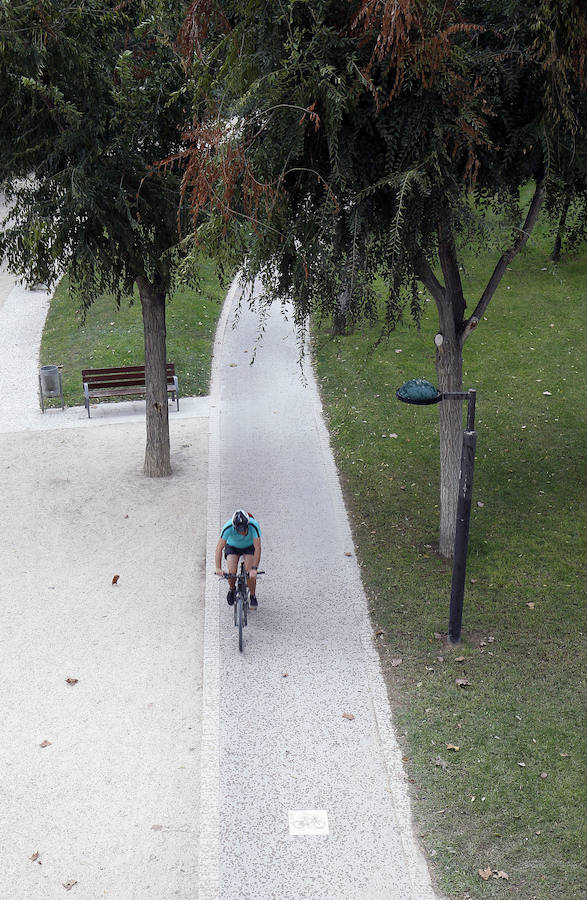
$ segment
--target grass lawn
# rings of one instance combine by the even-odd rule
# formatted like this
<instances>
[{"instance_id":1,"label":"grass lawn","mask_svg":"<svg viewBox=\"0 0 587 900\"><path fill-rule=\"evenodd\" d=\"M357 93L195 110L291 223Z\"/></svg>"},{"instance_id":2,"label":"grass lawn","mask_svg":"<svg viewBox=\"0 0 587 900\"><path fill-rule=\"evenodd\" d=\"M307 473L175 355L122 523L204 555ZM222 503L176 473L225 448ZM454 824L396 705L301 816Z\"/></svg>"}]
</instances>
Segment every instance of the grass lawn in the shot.
<instances>
[{"instance_id":1,"label":"grass lawn","mask_svg":"<svg viewBox=\"0 0 587 900\"><path fill-rule=\"evenodd\" d=\"M371 609L381 658L410 781L417 829L439 891L451 898L515 898L519 900L572 900L586 896L584 689L582 674L585 621L585 350L582 328L585 318L586 257L566 259L556 268L548 259L552 241L538 237L511 265L479 328L465 345L464 386L477 388L477 451L462 640L458 649L446 645L451 566L437 556L439 477L437 407L406 406L395 399L395 389L412 376L435 380L433 337L439 326L434 301L428 301L420 333L406 323L374 351L377 327L332 340L325 325L314 332L317 371ZM478 298L496 258L473 252L466 261L466 297ZM477 871L493 872L486 882ZM457 677L470 683L457 687Z\"/></svg>"},{"instance_id":2,"label":"grass lawn","mask_svg":"<svg viewBox=\"0 0 587 900\"><path fill-rule=\"evenodd\" d=\"M67 279L63 278L56 291L45 325L40 352L41 364L62 364L65 405L83 405L84 400L81 373L82 369L139 364L144 363L143 327L140 302L137 294L132 305L123 300L119 310L110 296L102 296L91 306L82 324L76 302L69 293ZM213 262L203 259L200 266L200 289L181 288L167 305L167 360L175 364L181 396L205 395L208 391L213 340L217 321L227 289L218 283ZM59 405L59 399L46 401L47 405Z\"/></svg>"}]
</instances>

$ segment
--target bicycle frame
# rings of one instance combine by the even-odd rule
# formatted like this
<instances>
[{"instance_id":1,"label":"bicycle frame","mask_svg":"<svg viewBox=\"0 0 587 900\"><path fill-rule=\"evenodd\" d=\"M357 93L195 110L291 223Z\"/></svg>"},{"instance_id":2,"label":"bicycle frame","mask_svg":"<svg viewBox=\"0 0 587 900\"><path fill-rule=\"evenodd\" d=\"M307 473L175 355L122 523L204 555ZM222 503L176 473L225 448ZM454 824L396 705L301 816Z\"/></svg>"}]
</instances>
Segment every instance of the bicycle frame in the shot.
<instances>
[{"instance_id":1,"label":"bicycle frame","mask_svg":"<svg viewBox=\"0 0 587 900\"><path fill-rule=\"evenodd\" d=\"M239 650L243 651L243 629L248 623L249 599L248 576L243 558L241 559L239 569L234 575L224 572L222 576L226 579L235 579L235 601L233 605L234 617L234 625L239 627ZM259 570L256 575L264 574L263 570Z\"/></svg>"}]
</instances>

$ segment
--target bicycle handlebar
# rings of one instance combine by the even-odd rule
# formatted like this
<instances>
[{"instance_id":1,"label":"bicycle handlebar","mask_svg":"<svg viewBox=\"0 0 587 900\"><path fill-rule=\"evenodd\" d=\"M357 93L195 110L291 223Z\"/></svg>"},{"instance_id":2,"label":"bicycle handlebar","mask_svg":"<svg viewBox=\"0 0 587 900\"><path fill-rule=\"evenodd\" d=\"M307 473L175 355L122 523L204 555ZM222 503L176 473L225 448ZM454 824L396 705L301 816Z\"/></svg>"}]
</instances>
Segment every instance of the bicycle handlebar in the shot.
<instances>
[{"instance_id":1,"label":"bicycle handlebar","mask_svg":"<svg viewBox=\"0 0 587 900\"><path fill-rule=\"evenodd\" d=\"M231 578L238 579L238 578L241 573L237 573L231 574L223 571L222 576L218 576L218 577L222 577L226 579ZM265 570L257 570L257 575L265 574ZM244 574L248 576L248 574L245 570Z\"/></svg>"}]
</instances>

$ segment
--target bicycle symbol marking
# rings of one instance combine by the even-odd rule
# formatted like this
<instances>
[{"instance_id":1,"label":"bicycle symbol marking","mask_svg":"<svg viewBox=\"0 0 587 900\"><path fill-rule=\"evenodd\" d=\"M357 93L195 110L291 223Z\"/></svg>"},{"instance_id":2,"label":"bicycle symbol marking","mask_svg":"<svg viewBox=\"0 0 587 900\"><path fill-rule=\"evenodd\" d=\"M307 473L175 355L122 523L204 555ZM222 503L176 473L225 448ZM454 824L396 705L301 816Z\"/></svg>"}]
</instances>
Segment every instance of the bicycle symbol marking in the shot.
<instances>
[{"instance_id":1,"label":"bicycle symbol marking","mask_svg":"<svg viewBox=\"0 0 587 900\"><path fill-rule=\"evenodd\" d=\"M301 835L308 834L329 834L328 818L326 810L294 810L289 812L289 824L290 834Z\"/></svg>"}]
</instances>

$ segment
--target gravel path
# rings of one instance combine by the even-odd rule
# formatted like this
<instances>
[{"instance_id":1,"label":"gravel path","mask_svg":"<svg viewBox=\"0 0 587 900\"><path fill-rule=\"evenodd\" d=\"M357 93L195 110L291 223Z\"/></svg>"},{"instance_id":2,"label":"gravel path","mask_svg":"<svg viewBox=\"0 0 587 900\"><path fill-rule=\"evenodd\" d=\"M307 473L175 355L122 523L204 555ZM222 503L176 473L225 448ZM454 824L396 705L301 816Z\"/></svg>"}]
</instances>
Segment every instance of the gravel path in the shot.
<instances>
[{"instance_id":1,"label":"gravel path","mask_svg":"<svg viewBox=\"0 0 587 900\"><path fill-rule=\"evenodd\" d=\"M237 329L231 327L239 289L233 287L219 328L210 405L208 528L200 858L200 897L230 900L282 898L420 900L433 897L426 866L413 835L406 785L355 556L350 530L310 363L306 361L306 383L300 378L296 334L278 309L269 315L255 364L249 365L258 334L258 312L243 311ZM268 572L258 584L259 610L251 613L244 652L240 654L224 587L213 577L213 553L220 524L239 506L253 511L263 530L262 567Z\"/></svg>"},{"instance_id":2,"label":"gravel path","mask_svg":"<svg viewBox=\"0 0 587 900\"><path fill-rule=\"evenodd\" d=\"M0 278L0 467L2 488L0 562L2 605L0 616L0 858L2 862L2 896L14 900L54 900L68 895L79 900L165 900L197 897L203 614L207 481L207 397L180 401L180 414L169 408L174 474L171 479L147 479L141 474L145 439L144 402L99 405L89 421L84 408L40 410L38 398L38 348L49 301L47 293L25 291L4 270Z\"/></svg>"}]
</instances>

